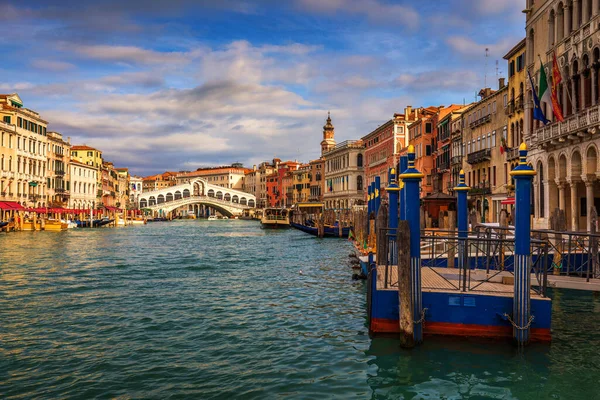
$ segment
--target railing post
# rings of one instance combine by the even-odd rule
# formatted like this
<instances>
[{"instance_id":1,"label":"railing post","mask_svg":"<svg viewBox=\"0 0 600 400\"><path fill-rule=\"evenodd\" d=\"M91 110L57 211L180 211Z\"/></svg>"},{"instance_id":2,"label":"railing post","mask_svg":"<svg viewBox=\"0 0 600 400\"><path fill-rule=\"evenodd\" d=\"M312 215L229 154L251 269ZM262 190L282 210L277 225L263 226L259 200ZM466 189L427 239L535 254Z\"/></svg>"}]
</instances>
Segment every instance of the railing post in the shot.
<instances>
[{"instance_id":1,"label":"railing post","mask_svg":"<svg viewBox=\"0 0 600 400\"><path fill-rule=\"evenodd\" d=\"M530 281L531 259L530 255L531 233L530 211L531 197L531 181L536 173L531 166L527 165L526 159L527 155L527 145L523 142L519 149L519 165L510 173L515 180L516 185L515 208L515 253L514 276L513 321L513 337L520 346L528 343L530 338Z\"/></svg>"},{"instance_id":2,"label":"railing post","mask_svg":"<svg viewBox=\"0 0 600 400\"><path fill-rule=\"evenodd\" d=\"M387 188L388 198L389 202L388 207L389 216L388 217L389 236L395 243L396 237L396 230L398 226L398 220L399 222L398 214L399 200L398 202L399 188L396 179L397 174L395 168L391 168L389 174L389 178L388 180L389 184ZM390 261L391 265L397 265L397 252L395 246L390 246L389 249L391 253Z\"/></svg>"},{"instance_id":3,"label":"railing post","mask_svg":"<svg viewBox=\"0 0 600 400\"><path fill-rule=\"evenodd\" d=\"M405 198L405 194L404 183L402 179L399 179L399 216L400 220L406 220ZM408 157L404 155L400 157L399 175L408 168Z\"/></svg>"},{"instance_id":4,"label":"railing post","mask_svg":"<svg viewBox=\"0 0 600 400\"><path fill-rule=\"evenodd\" d=\"M454 189L457 196L457 217L458 239L458 261L459 269L463 274L463 291L466 291L466 284L465 279L467 272L467 250L466 241L468 234L468 213L467 198L468 192L471 188L465 184L465 175L464 170L461 169L459 176L459 183Z\"/></svg>"},{"instance_id":5,"label":"railing post","mask_svg":"<svg viewBox=\"0 0 600 400\"><path fill-rule=\"evenodd\" d=\"M420 202L419 189L423 174L414 167L415 157L414 146L410 145L408 148L408 167L400 176L404 183L406 192L405 199L406 216L409 223L410 233L411 280L413 315L416 320L414 327L414 339L416 343L422 342L423 332L423 327L422 325L423 319L421 273L420 238Z\"/></svg>"},{"instance_id":6,"label":"railing post","mask_svg":"<svg viewBox=\"0 0 600 400\"><path fill-rule=\"evenodd\" d=\"M381 184L380 177L376 175L374 185L374 203L375 208L374 210L376 216L378 214L381 203L381 198L380 194Z\"/></svg>"}]
</instances>

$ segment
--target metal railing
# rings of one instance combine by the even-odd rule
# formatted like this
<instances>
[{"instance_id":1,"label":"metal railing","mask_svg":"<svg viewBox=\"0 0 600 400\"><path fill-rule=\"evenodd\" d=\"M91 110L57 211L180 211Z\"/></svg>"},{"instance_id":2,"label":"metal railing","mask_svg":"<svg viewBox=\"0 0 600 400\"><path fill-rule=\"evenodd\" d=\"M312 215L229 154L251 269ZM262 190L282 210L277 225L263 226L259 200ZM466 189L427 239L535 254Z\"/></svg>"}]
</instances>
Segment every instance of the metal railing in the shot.
<instances>
[{"instance_id":1,"label":"metal railing","mask_svg":"<svg viewBox=\"0 0 600 400\"><path fill-rule=\"evenodd\" d=\"M421 232L421 270L427 269L429 278L421 280L423 289L465 292L480 292L513 293L513 286L510 281L514 276L515 260L514 233L508 229L504 230L483 229L469 232L465 238L459 238L456 231L426 229ZM388 228L379 229L378 242L382 246L378 249L377 258L379 266L385 266L383 280L384 289L398 288L398 246L409 246L409 243L397 243L396 235ZM546 297L548 267L550 263L549 254L549 241L534 238L531 242L530 252L532 259L531 272L535 277L531 284L532 290L542 297ZM464 258L461 263L459 259L461 253Z\"/></svg>"}]
</instances>

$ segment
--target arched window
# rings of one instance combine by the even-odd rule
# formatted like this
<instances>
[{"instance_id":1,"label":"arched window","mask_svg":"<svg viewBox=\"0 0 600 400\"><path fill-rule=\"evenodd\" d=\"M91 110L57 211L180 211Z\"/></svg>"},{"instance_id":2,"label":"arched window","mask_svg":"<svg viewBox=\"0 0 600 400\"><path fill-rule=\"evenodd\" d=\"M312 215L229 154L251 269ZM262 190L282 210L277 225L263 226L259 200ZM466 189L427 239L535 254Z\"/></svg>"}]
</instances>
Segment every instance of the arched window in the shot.
<instances>
[{"instance_id":1,"label":"arched window","mask_svg":"<svg viewBox=\"0 0 600 400\"><path fill-rule=\"evenodd\" d=\"M190 193L189 189L184 189L183 192L183 198L188 198L190 197Z\"/></svg>"},{"instance_id":2,"label":"arched window","mask_svg":"<svg viewBox=\"0 0 600 400\"><path fill-rule=\"evenodd\" d=\"M174 197L172 193L167 193L166 197L166 201L169 202L174 200Z\"/></svg>"},{"instance_id":3,"label":"arched window","mask_svg":"<svg viewBox=\"0 0 600 400\"><path fill-rule=\"evenodd\" d=\"M158 195L157 200L157 204L161 204L165 202L165 198L164 195L160 194L162 195Z\"/></svg>"},{"instance_id":4,"label":"arched window","mask_svg":"<svg viewBox=\"0 0 600 400\"><path fill-rule=\"evenodd\" d=\"M357 165L358 167L362 167L363 165L363 154L361 153L360 152L357 156Z\"/></svg>"}]
</instances>

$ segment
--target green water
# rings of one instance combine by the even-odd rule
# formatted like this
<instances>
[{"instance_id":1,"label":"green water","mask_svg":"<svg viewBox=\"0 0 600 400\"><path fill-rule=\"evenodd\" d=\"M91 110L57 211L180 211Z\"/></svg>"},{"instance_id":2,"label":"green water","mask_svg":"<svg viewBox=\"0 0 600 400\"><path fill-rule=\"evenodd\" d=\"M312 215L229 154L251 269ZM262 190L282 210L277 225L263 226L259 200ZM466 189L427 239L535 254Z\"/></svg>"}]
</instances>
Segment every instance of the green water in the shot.
<instances>
[{"instance_id":1,"label":"green water","mask_svg":"<svg viewBox=\"0 0 600 400\"><path fill-rule=\"evenodd\" d=\"M255 221L217 221L189 220L125 228L1 234L0 239L0 398L17 399L91 398L298 399L346 398L367 399L600 399L600 296L570 291L554 292L553 344L532 346L521 352L505 343L426 338L425 345L411 351L400 351L396 339L370 339L365 325L365 282L353 282L347 262L351 247L345 240L319 240L298 231L263 231Z\"/></svg>"}]
</instances>

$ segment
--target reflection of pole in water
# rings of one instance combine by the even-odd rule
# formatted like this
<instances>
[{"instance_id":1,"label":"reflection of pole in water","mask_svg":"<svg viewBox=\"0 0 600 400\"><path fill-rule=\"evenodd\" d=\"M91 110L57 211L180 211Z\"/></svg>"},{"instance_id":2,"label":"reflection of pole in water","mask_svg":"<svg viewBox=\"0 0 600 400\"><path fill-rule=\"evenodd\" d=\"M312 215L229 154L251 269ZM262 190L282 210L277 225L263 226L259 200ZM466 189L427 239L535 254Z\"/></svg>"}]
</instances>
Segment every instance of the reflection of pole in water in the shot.
<instances>
[{"instance_id":1,"label":"reflection of pole in water","mask_svg":"<svg viewBox=\"0 0 600 400\"><path fill-rule=\"evenodd\" d=\"M593 312L596 313L600 313L600 292L594 290L592 298L593 306Z\"/></svg>"}]
</instances>

